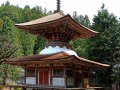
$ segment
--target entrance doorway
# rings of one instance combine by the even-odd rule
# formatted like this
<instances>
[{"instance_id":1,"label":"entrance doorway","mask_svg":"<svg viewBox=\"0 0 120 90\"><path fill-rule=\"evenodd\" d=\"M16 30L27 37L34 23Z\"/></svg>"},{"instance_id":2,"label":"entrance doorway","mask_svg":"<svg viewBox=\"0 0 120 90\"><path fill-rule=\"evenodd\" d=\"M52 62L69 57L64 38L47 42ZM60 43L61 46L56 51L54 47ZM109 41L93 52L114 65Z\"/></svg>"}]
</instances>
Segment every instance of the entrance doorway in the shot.
<instances>
[{"instance_id":1,"label":"entrance doorway","mask_svg":"<svg viewBox=\"0 0 120 90\"><path fill-rule=\"evenodd\" d=\"M49 71L47 70L41 70L43 71L39 71L39 84L42 85L49 85Z\"/></svg>"}]
</instances>

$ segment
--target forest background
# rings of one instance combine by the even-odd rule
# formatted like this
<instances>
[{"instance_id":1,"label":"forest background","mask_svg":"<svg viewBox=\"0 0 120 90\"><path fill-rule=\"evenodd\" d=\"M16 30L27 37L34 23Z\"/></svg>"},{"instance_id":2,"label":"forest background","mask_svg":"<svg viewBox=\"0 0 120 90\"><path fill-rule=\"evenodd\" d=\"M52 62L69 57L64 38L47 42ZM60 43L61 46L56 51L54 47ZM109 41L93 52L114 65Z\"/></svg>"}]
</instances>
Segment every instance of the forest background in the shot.
<instances>
[{"instance_id":1,"label":"forest background","mask_svg":"<svg viewBox=\"0 0 120 90\"><path fill-rule=\"evenodd\" d=\"M75 21L87 27L99 32L97 36L86 39L79 39L75 41L70 41L70 43L79 56L82 57L103 63L109 64L111 65L110 67L106 69L93 71L91 74L92 79L91 80L92 83L97 84L104 86L111 86L112 83L119 85L120 85L120 20L112 13L108 13L110 12L106 9L104 3L96 15L94 15L92 23L90 21L88 16L87 15L83 16L82 14L78 14L79 12L74 11L72 16ZM29 21L40 18L53 13L53 11L48 11L40 6L36 6L32 8L31 9L29 5L26 5L23 9L18 6L11 5L9 1L5 2L7 3L1 5L0 8L0 83L4 85L6 85L8 81L11 81L11 83L17 83L22 76L21 72L23 72L22 68L15 66L14 66L3 64L4 61L9 59L12 58L18 57L29 56L34 54L38 54L44 47L47 42L47 40L43 38L39 37L37 37L21 30L18 30L15 26L16 23L20 23Z\"/></svg>"}]
</instances>

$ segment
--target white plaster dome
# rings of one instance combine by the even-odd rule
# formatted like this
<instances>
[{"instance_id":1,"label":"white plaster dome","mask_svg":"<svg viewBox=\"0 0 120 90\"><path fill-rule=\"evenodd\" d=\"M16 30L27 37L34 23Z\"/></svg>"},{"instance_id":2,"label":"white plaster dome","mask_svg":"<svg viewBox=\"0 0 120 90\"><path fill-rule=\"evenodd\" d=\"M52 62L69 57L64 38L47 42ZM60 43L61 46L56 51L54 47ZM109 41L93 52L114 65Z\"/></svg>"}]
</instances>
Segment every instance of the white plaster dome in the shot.
<instances>
[{"instance_id":1,"label":"white plaster dome","mask_svg":"<svg viewBox=\"0 0 120 90\"><path fill-rule=\"evenodd\" d=\"M41 50L39 54L43 55L44 54L52 54L56 53L63 52L67 53L69 55L73 55L78 56L76 52L70 49L65 48L67 47L62 47L62 48L58 46L52 47L53 46L49 46L47 49L46 47L42 50Z\"/></svg>"}]
</instances>

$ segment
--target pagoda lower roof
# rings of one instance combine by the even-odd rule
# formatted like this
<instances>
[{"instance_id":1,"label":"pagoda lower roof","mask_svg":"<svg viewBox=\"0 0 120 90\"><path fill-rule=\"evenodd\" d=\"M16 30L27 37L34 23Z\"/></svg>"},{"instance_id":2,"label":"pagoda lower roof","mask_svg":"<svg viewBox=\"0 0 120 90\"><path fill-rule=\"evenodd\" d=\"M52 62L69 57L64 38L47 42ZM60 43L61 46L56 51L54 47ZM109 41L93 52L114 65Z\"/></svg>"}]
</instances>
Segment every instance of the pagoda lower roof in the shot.
<instances>
[{"instance_id":1,"label":"pagoda lower roof","mask_svg":"<svg viewBox=\"0 0 120 90\"><path fill-rule=\"evenodd\" d=\"M4 63L8 64L21 66L25 67L30 66L37 66L41 65L39 66L43 65L45 66L57 64L58 65L63 65L72 64L78 66L76 65L81 66L82 66L90 68L97 68L95 67L102 68L110 66L108 64L104 64L93 61L80 57L73 55L68 55L68 54L64 52L62 52L58 53L45 55L35 55L18 58L15 58L8 60L5 62Z\"/></svg>"},{"instance_id":2,"label":"pagoda lower roof","mask_svg":"<svg viewBox=\"0 0 120 90\"><path fill-rule=\"evenodd\" d=\"M46 16L42 18L41 18L28 22L17 24L16 25L19 29L23 29L23 30L28 32L32 34L39 35L37 36L41 35L41 36L45 33L43 32L47 32L50 31L48 32L54 31L53 27L54 28L58 27L58 29L62 26L66 26L69 30L69 31L73 30L74 32L78 33L77 38L85 38L89 37L94 36L99 33L97 32L92 30L82 25L77 23L77 22L73 20L71 16L68 14L69 15L65 15L61 12L57 12L59 13L56 13ZM73 39L75 39L74 37Z\"/></svg>"}]
</instances>

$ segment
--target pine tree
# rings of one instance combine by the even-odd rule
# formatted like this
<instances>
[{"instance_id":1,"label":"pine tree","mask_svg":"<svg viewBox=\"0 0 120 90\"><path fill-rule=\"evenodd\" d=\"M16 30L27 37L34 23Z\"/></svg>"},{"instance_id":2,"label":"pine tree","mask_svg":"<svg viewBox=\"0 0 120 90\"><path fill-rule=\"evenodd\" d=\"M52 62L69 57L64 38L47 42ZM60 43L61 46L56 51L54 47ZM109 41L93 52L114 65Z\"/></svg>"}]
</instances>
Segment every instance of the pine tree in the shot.
<instances>
[{"instance_id":1,"label":"pine tree","mask_svg":"<svg viewBox=\"0 0 120 90\"><path fill-rule=\"evenodd\" d=\"M10 6L10 2L8 1L6 1L5 6Z\"/></svg>"},{"instance_id":2,"label":"pine tree","mask_svg":"<svg viewBox=\"0 0 120 90\"><path fill-rule=\"evenodd\" d=\"M78 55L83 57L87 58L87 54L86 51L88 46L87 42L88 44L88 39L79 39L75 41L71 41L72 46L75 51L76 51ZM74 13L73 11L73 19L80 24L89 28L91 24L88 16L87 15L83 16L84 15L77 15L79 14L75 11Z\"/></svg>"},{"instance_id":3,"label":"pine tree","mask_svg":"<svg viewBox=\"0 0 120 90\"><path fill-rule=\"evenodd\" d=\"M114 59L116 60L116 58L114 56L115 53L120 50L120 31L118 21L114 15L114 14L109 13L107 9L102 8L99 12L98 10L98 14L95 16L94 17L93 22L94 20L92 27L92 29L98 31L100 34L95 37L92 37L90 40L88 51L88 55L90 59L95 60L102 63L106 63L111 65L112 66L108 68L108 69L96 71L97 73L96 72L96 77L98 77L97 79L97 83L104 85L110 85L111 83L111 76L112 72L111 68L112 69L114 65L113 66L114 62L115 64Z\"/></svg>"}]
</instances>

